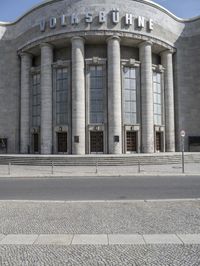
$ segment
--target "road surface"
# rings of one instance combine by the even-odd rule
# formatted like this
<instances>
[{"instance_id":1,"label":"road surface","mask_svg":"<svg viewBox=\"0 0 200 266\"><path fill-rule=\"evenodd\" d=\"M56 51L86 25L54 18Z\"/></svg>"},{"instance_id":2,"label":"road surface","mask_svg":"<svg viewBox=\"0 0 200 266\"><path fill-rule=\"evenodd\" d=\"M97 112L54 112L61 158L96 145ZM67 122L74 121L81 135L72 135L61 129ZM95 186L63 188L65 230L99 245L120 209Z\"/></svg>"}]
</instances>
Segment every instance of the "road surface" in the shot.
<instances>
[{"instance_id":1,"label":"road surface","mask_svg":"<svg viewBox=\"0 0 200 266\"><path fill-rule=\"evenodd\" d=\"M0 179L0 200L65 200L69 201L94 200L136 200L159 199L171 199L194 198L200 198L200 176L189 176L185 177L181 176L165 176L160 177L152 176L138 177L101 177L97 178L85 177L63 178L10 178Z\"/></svg>"}]
</instances>

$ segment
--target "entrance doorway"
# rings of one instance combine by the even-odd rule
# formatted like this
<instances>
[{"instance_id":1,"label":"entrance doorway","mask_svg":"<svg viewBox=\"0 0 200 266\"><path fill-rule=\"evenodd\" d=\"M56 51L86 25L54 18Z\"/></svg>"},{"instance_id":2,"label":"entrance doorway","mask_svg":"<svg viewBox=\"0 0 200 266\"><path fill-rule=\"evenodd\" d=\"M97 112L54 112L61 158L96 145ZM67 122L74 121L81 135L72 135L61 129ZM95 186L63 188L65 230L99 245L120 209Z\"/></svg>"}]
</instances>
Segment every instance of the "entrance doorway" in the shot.
<instances>
[{"instance_id":1,"label":"entrance doorway","mask_svg":"<svg viewBox=\"0 0 200 266\"><path fill-rule=\"evenodd\" d=\"M33 153L39 153L39 134L38 133L34 133L33 136Z\"/></svg>"},{"instance_id":2,"label":"entrance doorway","mask_svg":"<svg viewBox=\"0 0 200 266\"><path fill-rule=\"evenodd\" d=\"M104 142L103 139L103 131L90 131L90 153L102 153L104 152L103 145L104 147L103 142Z\"/></svg>"},{"instance_id":3,"label":"entrance doorway","mask_svg":"<svg viewBox=\"0 0 200 266\"><path fill-rule=\"evenodd\" d=\"M68 146L67 143L67 132L61 132L57 133L57 147L58 153L67 153Z\"/></svg>"},{"instance_id":4,"label":"entrance doorway","mask_svg":"<svg viewBox=\"0 0 200 266\"><path fill-rule=\"evenodd\" d=\"M127 149L126 147L127 152L137 152L137 136L136 132L132 131L127 131L126 134L126 145Z\"/></svg>"},{"instance_id":5,"label":"entrance doorway","mask_svg":"<svg viewBox=\"0 0 200 266\"><path fill-rule=\"evenodd\" d=\"M0 154L6 154L7 152L7 138L0 138Z\"/></svg>"},{"instance_id":6,"label":"entrance doorway","mask_svg":"<svg viewBox=\"0 0 200 266\"><path fill-rule=\"evenodd\" d=\"M161 152L162 150L162 133L160 132L156 132L156 152Z\"/></svg>"}]
</instances>

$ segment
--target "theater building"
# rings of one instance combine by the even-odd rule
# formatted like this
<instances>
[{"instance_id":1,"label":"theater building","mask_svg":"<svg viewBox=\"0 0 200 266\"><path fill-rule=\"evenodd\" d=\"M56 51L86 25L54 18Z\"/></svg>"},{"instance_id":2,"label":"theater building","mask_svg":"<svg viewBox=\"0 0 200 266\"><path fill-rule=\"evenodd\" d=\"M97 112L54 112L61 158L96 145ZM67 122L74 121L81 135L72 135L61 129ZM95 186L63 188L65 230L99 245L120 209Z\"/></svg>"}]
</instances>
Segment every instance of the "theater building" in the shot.
<instances>
[{"instance_id":1,"label":"theater building","mask_svg":"<svg viewBox=\"0 0 200 266\"><path fill-rule=\"evenodd\" d=\"M43 154L116 154L170 152L180 151L180 132L183 128L186 132L185 141L185 151L200 151L200 17L187 20L178 18L167 10L151 1L143 0L48 0L33 8L13 23L0 23L0 153Z\"/></svg>"}]
</instances>

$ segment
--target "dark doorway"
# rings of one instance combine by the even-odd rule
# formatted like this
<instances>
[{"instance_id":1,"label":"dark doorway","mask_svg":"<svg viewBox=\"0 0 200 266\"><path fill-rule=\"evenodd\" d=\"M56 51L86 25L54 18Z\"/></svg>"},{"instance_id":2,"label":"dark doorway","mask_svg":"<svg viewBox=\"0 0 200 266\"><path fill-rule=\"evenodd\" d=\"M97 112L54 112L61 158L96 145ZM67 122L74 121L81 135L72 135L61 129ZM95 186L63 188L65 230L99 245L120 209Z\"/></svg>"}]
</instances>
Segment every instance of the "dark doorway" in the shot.
<instances>
[{"instance_id":1,"label":"dark doorway","mask_svg":"<svg viewBox=\"0 0 200 266\"><path fill-rule=\"evenodd\" d=\"M192 152L200 152L200 136L189 136L189 151Z\"/></svg>"},{"instance_id":2,"label":"dark doorway","mask_svg":"<svg viewBox=\"0 0 200 266\"><path fill-rule=\"evenodd\" d=\"M6 154L7 152L7 138L0 138L0 154Z\"/></svg>"},{"instance_id":3,"label":"dark doorway","mask_svg":"<svg viewBox=\"0 0 200 266\"><path fill-rule=\"evenodd\" d=\"M57 133L57 141L58 153L67 153L68 146L67 143L67 132L60 132L62 133Z\"/></svg>"},{"instance_id":4,"label":"dark doorway","mask_svg":"<svg viewBox=\"0 0 200 266\"><path fill-rule=\"evenodd\" d=\"M34 133L33 136L33 153L39 153L39 134L38 133Z\"/></svg>"},{"instance_id":5,"label":"dark doorway","mask_svg":"<svg viewBox=\"0 0 200 266\"><path fill-rule=\"evenodd\" d=\"M162 133L160 132L156 132L156 152L161 152L162 150Z\"/></svg>"},{"instance_id":6,"label":"dark doorway","mask_svg":"<svg viewBox=\"0 0 200 266\"><path fill-rule=\"evenodd\" d=\"M136 132L131 131L127 131L126 134L126 138L127 152L137 152L137 137Z\"/></svg>"},{"instance_id":7,"label":"dark doorway","mask_svg":"<svg viewBox=\"0 0 200 266\"><path fill-rule=\"evenodd\" d=\"M104 149L103 148L103 132L101 131L91 131L90 134L90 153L103 153Z\"/></svg>"}]
</instances>

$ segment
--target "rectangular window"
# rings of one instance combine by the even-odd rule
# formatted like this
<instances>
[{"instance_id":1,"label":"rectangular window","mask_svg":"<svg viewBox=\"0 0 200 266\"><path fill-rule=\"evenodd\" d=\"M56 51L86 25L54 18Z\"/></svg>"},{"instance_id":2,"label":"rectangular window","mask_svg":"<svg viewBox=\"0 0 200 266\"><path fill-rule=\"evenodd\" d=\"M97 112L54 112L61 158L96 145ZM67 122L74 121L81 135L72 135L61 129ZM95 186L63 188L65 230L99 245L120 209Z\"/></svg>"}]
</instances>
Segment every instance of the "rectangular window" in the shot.
<instances>
[{"instance_id":1,"label":"rectangular window","mask_svg":"<svg viewBox=\"0 0 200 266\"><path fill-rule=\"evenodd\" d=\"M124 76L124 99L123 103L124 117L124 123L127 124L136 124L137 122L137 103L136 98L137 98L136 79L136 69L132 67L125 67L123 68Z\"/></svg>"},{"instance_id":2,"label":"rectangular window","mask_svg":"<svg viewBox=\"0 0 200 266\"><path fill-rule=\"evenodd\" d=\"M56 70L56 124L58 125L62 124L67 124L68 122L68 68L60 68Z\"/></svg>"},{"instance_id":3,"label":"rectangular window","mask_svg":"<svg viewBox=\"0 0 200 266\"><path fill-rule=\"evenodd\" d=\"M103 82L104 84L103 66L91 66L93 65L89 66L90 79L89 94L89 103L90 115L89 119L90 123L96 124L99 123L103 123L104 121L104 89Z\"/></svg>"},{"instance_id":4,"label":"rectangular window","mask_svg":"<svg viewBox=\"0 0 200 266\"><path fill-rule=\"evenodd\" d=\"M162 95L161 78L161 73L153 72L153 90L154 108L154 124L157 125L162 125Z\"/></svg>"},{"instance_id":5,"label":"rectangular window","mask_svg":"<svg viewBox=\"0 0 200 266\"><path fill-rule=\"evenodd\" d=\"M37 127L40 126L40 121L41 103L41 98L40 81L40 75L38 72L37 74L33 74L32 79L32 125L33 127Z\"/></svg>"}]
</instances>

